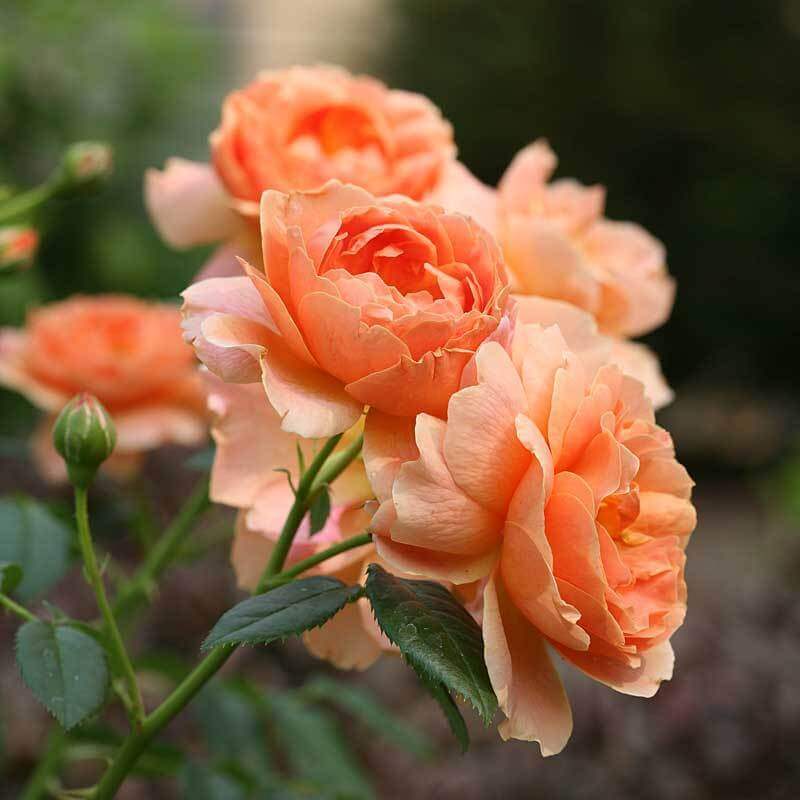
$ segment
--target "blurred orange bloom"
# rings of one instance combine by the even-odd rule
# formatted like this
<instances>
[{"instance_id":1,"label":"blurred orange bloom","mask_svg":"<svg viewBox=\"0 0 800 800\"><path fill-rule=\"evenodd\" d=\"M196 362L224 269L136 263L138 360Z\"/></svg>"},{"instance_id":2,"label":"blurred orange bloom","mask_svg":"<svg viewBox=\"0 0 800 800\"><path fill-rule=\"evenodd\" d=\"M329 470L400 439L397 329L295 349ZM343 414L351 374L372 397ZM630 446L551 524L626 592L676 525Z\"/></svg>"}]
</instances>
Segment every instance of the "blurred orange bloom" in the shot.
<instances>
[{"instance_id":1,"label":"blurred orange bloom","mask_svg":"<svg viewBox=\"0 0 800 800\"><path fill-rule=\"evenodd\" d=\"M53 478L64 477L62 466L49 443L53 417L73 394L84 391L95 395L112 414L118 433L117 448L109 464L122 468L132 466L142 452L167 443L196 444L205 437L206 425L202 390L192 350L181 339L179 310L167 305L150 303L123 296L108 295L102 296L79 296L31 311L24 329L0 329L0 382L24 395L49 415L36 434L35 449L45 474Z\"/></svg>"}]
</instances>

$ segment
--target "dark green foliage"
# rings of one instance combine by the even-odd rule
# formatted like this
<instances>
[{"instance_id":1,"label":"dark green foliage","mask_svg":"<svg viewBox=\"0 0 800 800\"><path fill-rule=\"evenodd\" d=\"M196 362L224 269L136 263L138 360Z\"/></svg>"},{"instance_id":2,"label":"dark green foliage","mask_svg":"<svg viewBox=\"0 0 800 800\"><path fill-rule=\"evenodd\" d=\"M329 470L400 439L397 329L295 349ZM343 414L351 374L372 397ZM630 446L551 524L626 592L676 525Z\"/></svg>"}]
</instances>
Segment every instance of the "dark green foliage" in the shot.
<instances>
[{"instance_id":1,"label":"dark green foliage","mask_svg":"<svg viewBox=\"0 0 800 800\"><path fill-rule=\"evenodd\" d=\"M337 579L325 576L313 576L291 582L261 595L249 598L228 611L219 620L203 644L204 651L220 645L249 644L266 644L276 640L296 635L321 625L333 616L347 604L357 598L361 591L360 587L347 586Z\"/></svg>"},{"instance_id":2,"label":"dark green foliage","mask_svg":"<svg viewBox=\"0 0 800 800\"><path fill-rule=\"evenodd\" d=\"M453 713L457 709L443 701L442 693L455 692L470 702L486 724L490 723L497 708L497 702L483 658L483 641L479 626L454 596L440 584L429 581L401 579L387 572L376 564L370 564L368 571L366 593L380 627L390 640L397 645L403 655L443 707L451 725L464 747L466 731Z\"/></svg>"}]
</instances>

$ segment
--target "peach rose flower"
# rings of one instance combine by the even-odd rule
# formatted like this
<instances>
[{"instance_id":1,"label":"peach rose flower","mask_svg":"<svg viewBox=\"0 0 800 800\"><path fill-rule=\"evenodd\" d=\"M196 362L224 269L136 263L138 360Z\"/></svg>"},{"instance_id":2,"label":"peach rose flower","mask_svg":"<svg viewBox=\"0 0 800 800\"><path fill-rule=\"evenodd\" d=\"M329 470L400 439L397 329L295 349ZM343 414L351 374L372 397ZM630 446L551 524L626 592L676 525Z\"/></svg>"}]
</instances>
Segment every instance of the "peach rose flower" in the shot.
<instances>
[{"instance_id":1,"label":"peach rose flower","mask_svg":"<svg viewBox=\"0 0 800 800\"><path fill-rule=\"evenodd\" d=\"M210 136L212 165L177 159L168 160L165 171L148 170L145 179L145 198L151 217L165 241L176 248L233 239L240 254L251 260L256 249L252 229L242 218L256 221L261 194L269 188L285 192L320 189L330 178L357 185L376 195L401 194L420 200L431 194L437 187L461 176L451 175L455 150L451 126L427 98L410 92L389 89L379 81L331 66L314 66L262 72L251 84L228 95L223 104L221 124ZM239 272L229 252L222 251L205 273L206 277Z\"/></svg>"},{"instance_id":2,"label":"peach rose flower","mask_svg":"<svg viewBox=\"0 0 800 800\"><path fill-rule=\"evenodd\" d=\"M667 272L664 246L637 224L604 219L605 192L601 186L587 187L574 180L564 179L548 182L557 165L556 156L542 139L517 154L499 184L497 199L497 232L516 292L566 300L589 312L596 318L600 331L616 338L615 358L622 367L644 381L651 399L658 408L671 401L672 395L661 374L657 359L644 346L628 343L625 339L648 333L662 324L669 316L674 301L675 283Z\"/></svg>"},{"instance_id":3,"label":"peach rose flower","mask_svg":"<svg viewBox=\"0 0 800 800\"><path fill-rule=\"evenodd\" d=\"M319 191L291 193L265 192L260 205L264 272L246 265L247 276L205 280L184 291L185 329L201 360L223 380L243 383L261 381L286 430L308 438L325 437L348 429L359 419L365 405L395 415L412 415L422 411L444 417L450 395L459 388L462 373L478 345L496 330L504 309L507 291L501 254L492 237L471 219L399 197L377 199L361 188L332 181Z\"/></svg>"},{"instance_id":4,"label":"peach rose flower","mask_svg":"<svg viewBox=\"0 0 800 800\"><path fill-rule=\"evenodd\" d=\"M280 418L257 385L228 384L205 372L209 408L213 416L212 434L217 447L211 475L210 495L213 501L239 508L231 558L240 588L251 590L256 587L294 499L286 475L275 470L288 468L297 482L297 447L302 448L308 464L318 444L281 431ZM303 635L306 646L317 657L327 659L341 669L366 669L384 652L394 649L378 629L365 599L347 606L326 624ZM329 547L337 542L363 532L370 525L371 515L363 507L373 494L365 475L363 463L359 458L349 466L333 485L331 492L331 513L325 527L312 536L308 517L304 520L288 554L286 567ZM377 561L374 545L370 544L341 553L306 574L329 574L349 584L362 581L368 564ZM361 425L345 434L339 447L346 447Z\"/></svg>"},{"instance_id":5,"label":"peach rose flower","mask_svg":"<svg viewBox=\"0 0 800 800\"><path fill-rule=\"evenodd\" d=\"M83 390L95 395L111 413L117 429L117 446L108 466L123 473L134 467L143 452L168 443L191 445L201 442L207 433L202 391L192 350L181 339L179 310L168 305L149 303L125 296L106 295L100 296L78 296L31 311L23 329L5 328L0 331L0 383L19 392L48 414L34 437L34 453L45 476L55 480L65 479L66 472L49 439L54 416L73 395Z\"/></svg>"},{"instance_id":6,"label":"peach rose flower","mask_svg":"<svg viewBox=\"0 0 800 800\"><path fill-rule=\"evenodd\" d=\"M561 751L573 728L570 707L545 644L592 677L620 691L650 697L672 673L673 657L669 639L685 615L684 548L696 522L690 497L692 481L676 459L670 435L657 426L641 384L608 363L593 371L569 350L558 327L518 323L509 348L490 341L477 350L475 382L452 395L446 421L424 414L411 421L374 413L368 418L364 456L368 475L381 505L372 522L378 553L396 569L462 585L472 593L476 581L482 590L482 622L488 671L506 719L499 728L502 737L538 741L545 756Z\"/></svg>"}]
</instances>

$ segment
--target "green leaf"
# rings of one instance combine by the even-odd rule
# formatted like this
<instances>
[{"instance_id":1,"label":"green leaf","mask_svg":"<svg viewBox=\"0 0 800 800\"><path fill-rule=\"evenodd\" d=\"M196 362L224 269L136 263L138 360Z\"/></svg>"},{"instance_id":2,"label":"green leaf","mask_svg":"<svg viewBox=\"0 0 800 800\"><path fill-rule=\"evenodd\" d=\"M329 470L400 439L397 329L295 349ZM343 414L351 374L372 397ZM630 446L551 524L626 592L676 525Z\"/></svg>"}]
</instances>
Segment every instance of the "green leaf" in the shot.
<instances>
[{"instance_id":1,"label":"green leaf","mask_svg":"<svg viewBox=\"0 0 800 800\"><path fill-rule=\"evenodd\" d=\"M328 486L322 486L315 496L309 509L310 525L310 531L311 535L315 534L323 529L328 519L331 509L330 495Z\"/></svg>"},{"instance_id":2,"label":"green leaf","mask_svg":"<svg viewBox=\"0 0 800 800\"><path fill-rule=\"evenodd\" d=\"M479 626L458 600L440 584L431 581L409 580L396 577L374 563L368 569L366 592L379 626L428 686L443 684L447 691L456 693L470 702L486 724L490 724L497 708L497 702L484 661L482 633Z\"/></svg>"},{"instance_id":3,"label":"green leaf","mask_svg":"<svg viewBox=\"0 0 800 800\"><path fill-rule=\"evenodd\" d=\"M264 594L249 598L228 611L219 620L203 644L202 649L207 650L220 645L268 643L291 636L321 625L333 616L347 604L361 596L361 586L347 586L337 579L325 576L313 576L285 584Z\"/></svg>"},{"instance_id":4,"label":"green leaf","mask_svg":"<svg viewBox=\"0 0 800 800\"><path fill-rule=\"evenodd\" d=\"M27 601L47 591L63 576L69 566L69 553L72 534L70 528L57 518L41 504L28 498L6 498L0 499L0 561L15 563L22 567L23 577L16 589L16 594L22 601Z\"/></svg>"},{"instance_id":5,"label":"green leaf","mask_svg":"<svg viewBox=\"0 0 800 800\"><path fill-rule=\"evenodd\" d=\"M288 693L265 695L264 700L269 707L274 724L274 734L286 756L289 767L293 775L309 782L317 790L311 795L356 800L368 800L374 797L374 793L366 777L357 763L351 750L346 747L347 740L331 715L319 709L311 708L296 697Z\"/></svg>"},{"instance_id":6,"label":"green leaf","mask_svg":"<svg viewBox=\"0 0 800 800\"><path fill-rule=\"evenodd\" d=\"M55 717L65 729L70 729L96 712L101 706L105 698L109 679L104 650L94 639L71 627L42 622L30 622L21 627L17 634L17 659L23 679L36 697Z\"/></svg>"},{"instance_id":7,"label":"green leaf","mask_svg":"<svg viewBox=\"0 0 800 800\"><path fill-rule=\"evenodd\" d=\"M232 778L218 771L196 763L189 763L184 770L181 777L182 789L182 796L188 800L247 800L247 792L245 788Z\"/></svg>"},{"instance_id":8,"label":"green leaf","mask_svg":"<svg viewBox=\"0 0 800 800\"><path fill-rule=\"evenodd\" d=\"M426 735L406 723L377 700L373 693L364 688L327 677L321 676L304 685L300 692L303 698L328 702L354 717L370 729L372 733L382 737L395 746L408 752L420 759L430 759L435 748Z\"/></svg>"},{"instance_id":9,"label":"green leaf","mask_svg":"<svg viewBox=\"0 0 800 800\"><path fill-rule=\"evenodd\" d=\"M21 581L23 576L21 567L17 563L0 562L0 593L9 595L14 591Z\"/></svg>"}]
</instances>

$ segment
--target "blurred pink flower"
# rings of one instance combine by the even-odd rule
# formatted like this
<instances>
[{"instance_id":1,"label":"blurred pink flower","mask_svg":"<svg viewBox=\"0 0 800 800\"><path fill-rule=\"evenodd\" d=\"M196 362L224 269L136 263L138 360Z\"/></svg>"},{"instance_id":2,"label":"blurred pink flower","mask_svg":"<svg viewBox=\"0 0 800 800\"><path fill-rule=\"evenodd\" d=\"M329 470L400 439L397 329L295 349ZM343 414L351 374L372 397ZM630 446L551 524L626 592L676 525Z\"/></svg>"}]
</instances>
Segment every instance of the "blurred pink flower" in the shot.
<instances>
[{"instance_id":1,"label":"blurred pink flower","mask_svg":"<svg viewBox=\"0 0 800 800\"><path fill-rule=\"evenodd\" d=\"M615 365L590 366L589 359L572 353L558 326L545 327L518 321L510 343L486 342L477 351L474 381L451 397L446 421L422 413L414 420L373 413L367 417L365 455L367 472L380 504L372 523L378 553L395 569L461 585L468 592L481 592L486 664L506 720L499 729L503 737L539 741L544 755L560 752L572 732L571 710L544 643L592 677L630 695L651 696L672 673L673 657L669 639L685 615L684 548L696 522L690 498L692 481L677 461L669 434L654 424L652 407L638 381L623 375Z\"/></svg>"},{"instance_id":2,"label":"blurred pink flower","mask_svg":"<svg viewBox=\"0 0 800 800\"><path fill-rule=\"evenodd\" d=\"M615 338L615 358L622 368L644 382L649 396L657 408L671 402L672 394L661 373L657 358L643 346L626 343L627 338L642 335L661 325L668 318L674 299L675 283L666 270L664 246L638 225L608 220L602 217L606 193L601 186L587 187L570 178L548 182L556 166L556 156L542 139L518 153L499 184L497 199L497 232L516 292L565 300L589 312L596 318L600 331Z\"/></svg>"},{"instance_id":3,"label":"blurred pink flower","mask_svg":"<svg viewBox=\"0 0 800 800\"><path fill-rule=\"evenodd\" d=\"M602 217L606 192L599 186L586 187L574 180L562 179L547 183L556 167L556 157L544 141L539 140L517 154L500 182L498 193L498 229L508 264L521 292L552 297L569 301L593 314L602 332L628 337L642 335L661 325L669 315L674 300L674 282L666 272L664 246L636 224L610 221Z\"/></svg>"}]
</instances>

